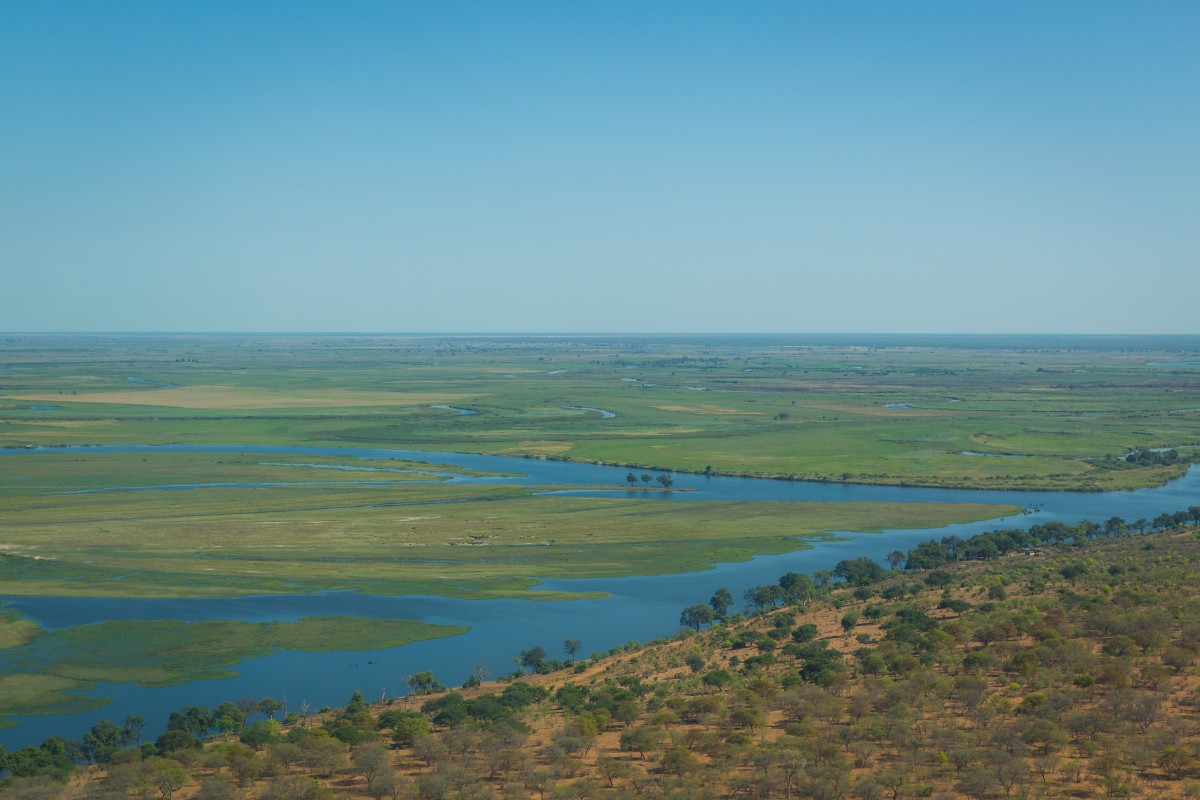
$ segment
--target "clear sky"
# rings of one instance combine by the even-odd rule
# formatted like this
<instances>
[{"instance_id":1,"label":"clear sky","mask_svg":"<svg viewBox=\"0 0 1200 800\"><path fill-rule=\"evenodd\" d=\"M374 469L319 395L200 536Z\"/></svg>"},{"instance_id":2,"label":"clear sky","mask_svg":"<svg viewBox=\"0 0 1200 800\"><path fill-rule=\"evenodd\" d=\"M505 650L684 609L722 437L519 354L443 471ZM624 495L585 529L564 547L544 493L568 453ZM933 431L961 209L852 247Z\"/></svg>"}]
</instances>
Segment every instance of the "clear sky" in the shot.
<instances>
[{"instance_id":1,"label":"clear sky","mask_svg":"<svg viewBox=\"0 0 1200 800\"><path fill-rule=\"evenodd\" d=\"M1200 2L962 2L701 2L563 2L284 2L8 0L0 8L0 330L655 332L1200 332Z\"/></svg>"}]
</instances>

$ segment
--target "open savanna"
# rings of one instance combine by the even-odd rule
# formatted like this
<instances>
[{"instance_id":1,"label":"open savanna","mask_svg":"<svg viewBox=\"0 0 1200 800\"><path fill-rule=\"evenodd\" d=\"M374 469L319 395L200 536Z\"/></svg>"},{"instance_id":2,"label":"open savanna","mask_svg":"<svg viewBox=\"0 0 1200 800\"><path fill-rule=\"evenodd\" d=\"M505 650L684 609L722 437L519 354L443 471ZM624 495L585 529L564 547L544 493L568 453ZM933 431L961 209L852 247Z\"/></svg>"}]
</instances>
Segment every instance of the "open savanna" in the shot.
<instances>
[{"instance_id":1,"label":"open savanna","mask_svg":"<svg viewBox=\"0 0 1200 800\"><path fill-rule=\"evenodd\" d=\"M1133 468L1118 459L1136 447L1178 447L1189 456L1200 442L1200 346L1196 339L1136 338L1091 341L1028 337L1007 341L976 338L959 345L947 339L910 346L899 340L866 346L740 339L563 338L559 339L271 336L215 337L20 337L9 337L0 349L0 445L106 443L339 444L540 456L680 470L869 483L998 488L1104 490L1155 485L1181 473L1185 465ZM450 405L477 411L470 416L435 405ZM612 411L610 419L586 407Z\"/></svg>"}]
</instances>

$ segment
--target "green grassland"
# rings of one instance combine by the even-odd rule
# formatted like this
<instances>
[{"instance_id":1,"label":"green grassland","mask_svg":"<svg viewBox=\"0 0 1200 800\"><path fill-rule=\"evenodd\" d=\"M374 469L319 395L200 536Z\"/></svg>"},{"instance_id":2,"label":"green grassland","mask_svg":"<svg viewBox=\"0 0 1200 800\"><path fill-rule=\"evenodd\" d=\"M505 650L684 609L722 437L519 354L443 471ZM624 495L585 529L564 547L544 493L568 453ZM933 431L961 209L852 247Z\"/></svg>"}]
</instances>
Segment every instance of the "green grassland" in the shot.
<instances>
[{"instance_id":1,"label":"green grassland","mask_svg":"<svg viewBox=\"0 0 1200 800\"><path fill-rule=\"evenodd\" d=\"M104 489L220 484L323 483L345 483L438 482L454 475L496 475L447 465L439 465L401 459L336 458L323 456L277 456L257 454L160 452L156 453L92 453L75 451L69 454L38 454L37 459L46 458L45 464L22 460L17 470L5 470L0 485L0 497L12 494L86 492Z\"/></svg>"},{"instance_id":2,"label":"green grassland","mask_svg":"<svg viewBox=\"0 0 1200 800\"><path fill-rule=\"evenodd\" d=\"M81 694L101 682L131 682L150 687L236 676L228 667L253 657L284 650L319 652L386 648L464 632L465 628L412 621L349 617L306 617L295 621L255 623L221 620L190 622L174 620L122 620L40 633L33 624L8 613L0 624L0 633L19 625L25 640L0 650L0 725L6 715L76 712L101 707L109 701Z\"/></svg>"},{"instance_id":3,"label":"green grassland","mask_svg":"<svg viewBox=\"0 0 1200 800\"><path fill-rule=\"evenodd\" d=\"M1200 442L1200 358L1193 353L1124 349L1058 349L1034 340L1024 347L995 348L720 345L624 340L482 340L325 337L12 337L0 351L0 445L99 443L343 444L539 456L694 471L891 484L998 488L1103 490L1157 485L1181 472L1184 465L1132 468L1117 459L1135 447L1183 447L1190 454ZM443 403L473 409L474 416L432 407ZM604 408L617 414L611 419L572 406ZM1015 456L1010 458L963 455L963 451ZM130 382L130 376L175 386Z\"/></svg>"},{"instance_id":4,"label":"green grassland","mask_svg":"<svg viewBox=\"0 0 1200 800\"><path fill-rule=\"evenodd\" d=\"M691 571L760 554L785 552L805 547L800 538L824 535L826 531L933 527L1018 513L1014 506L932 503L651 502L623 497L601 498L535 494L545 488L462 484L417 484L200 489L164 492L61 493L75 487L94 487L113 474L128 480L141 463L126 453L44 453L21 459L31 467L23 483L35 488L54 482L56 493L24 488L4 490L4 524L0 539L0 577L6 593L28 595L138 596L210 596L348 589L384 594L425 593L465 597L561 597L559 592L529 591L542 578L590 577ZM196 470L210 454L180 454L163 469ZM217 468L257 470L259 465L234 463Z\"/></svg>"}]
</instances>

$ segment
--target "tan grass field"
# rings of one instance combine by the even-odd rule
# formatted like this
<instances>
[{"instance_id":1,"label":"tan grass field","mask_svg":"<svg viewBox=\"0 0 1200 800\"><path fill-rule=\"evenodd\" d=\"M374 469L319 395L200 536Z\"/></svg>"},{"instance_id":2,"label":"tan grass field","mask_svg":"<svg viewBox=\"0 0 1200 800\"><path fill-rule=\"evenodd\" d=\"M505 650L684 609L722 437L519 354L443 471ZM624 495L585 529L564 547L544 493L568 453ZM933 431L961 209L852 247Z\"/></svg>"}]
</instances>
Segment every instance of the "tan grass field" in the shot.
<instances>
[{"instance_id":1,"label":"tan grass field","mask_svg":"<svg viewBox=\"0 0 1200 800\"><path fill-rule=\"evenodd\" d=\"M659 410L671 412L686 413L701 415L752 415L761 416L763 412L743 410L711 406L691 406L671 405L653 406Z\"/></svg>"},{"instance_id":2,"label":"tan grass field","mask_svg":"<svg viewBox=\"0 0 1200 800\"><path fill-rule=\"evenodd\" d=\"M423 405L453 403L478 396L468 394L421 392L374 392L343 390L322 390L310 389L295 391L248 389L226 385L207 385L159 389L85 393L67 397L57 394L39 394L19 395L16 399L48 402L97 403L116 405L156 406L193 409L236 410L302 408L331 408Z\"/></svg>"}]
</instances>

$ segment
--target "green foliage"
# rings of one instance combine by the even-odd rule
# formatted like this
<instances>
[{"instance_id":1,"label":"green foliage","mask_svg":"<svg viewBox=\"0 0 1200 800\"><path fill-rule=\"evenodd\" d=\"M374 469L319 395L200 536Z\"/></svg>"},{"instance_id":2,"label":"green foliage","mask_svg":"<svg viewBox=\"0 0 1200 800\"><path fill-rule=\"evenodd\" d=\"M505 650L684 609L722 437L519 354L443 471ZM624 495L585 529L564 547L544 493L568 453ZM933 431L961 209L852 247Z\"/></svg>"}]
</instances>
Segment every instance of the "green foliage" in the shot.
<instances>
[{"instance_id":1,"label":"green foliage","mask_svg":"<svg viewBox=\"0 0 1200 800\"><path fill-rule=\"evenodd\" d=\"M833 572L835 576L843 579L852 586L867 586L881 580L886 574L884 569L873 559L861 557L853 559L844 560L835 565Z\"/></svg>"}]
</instances>

